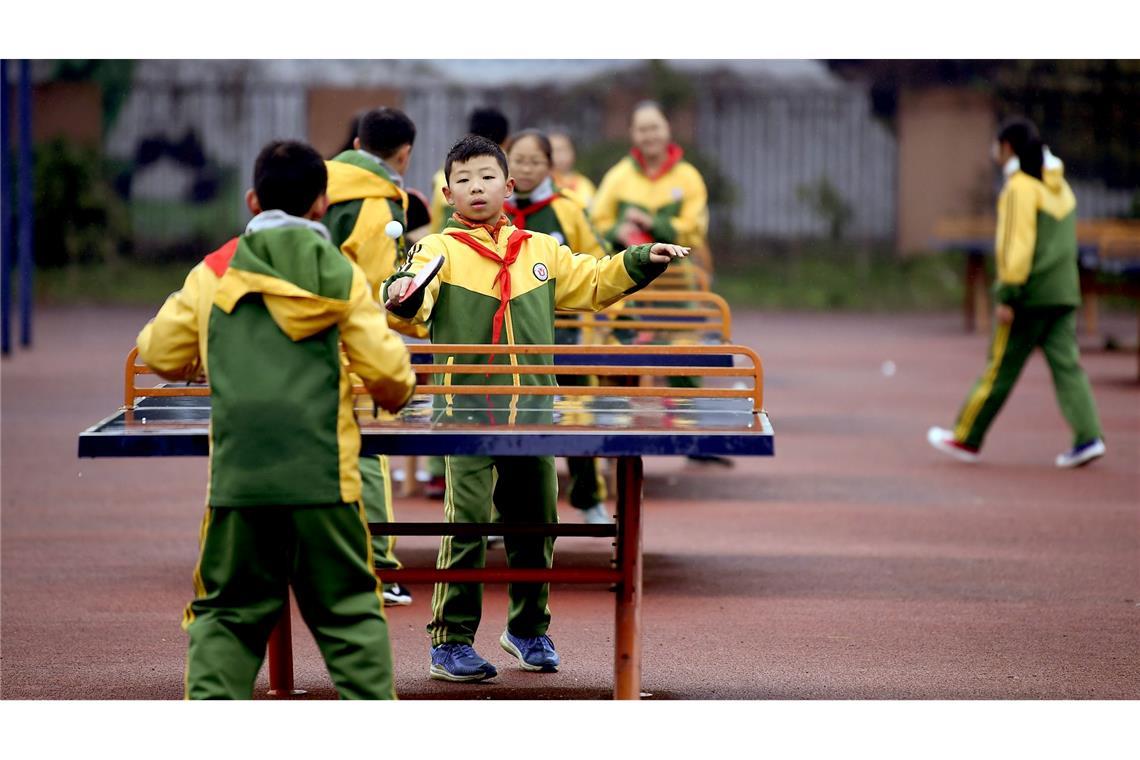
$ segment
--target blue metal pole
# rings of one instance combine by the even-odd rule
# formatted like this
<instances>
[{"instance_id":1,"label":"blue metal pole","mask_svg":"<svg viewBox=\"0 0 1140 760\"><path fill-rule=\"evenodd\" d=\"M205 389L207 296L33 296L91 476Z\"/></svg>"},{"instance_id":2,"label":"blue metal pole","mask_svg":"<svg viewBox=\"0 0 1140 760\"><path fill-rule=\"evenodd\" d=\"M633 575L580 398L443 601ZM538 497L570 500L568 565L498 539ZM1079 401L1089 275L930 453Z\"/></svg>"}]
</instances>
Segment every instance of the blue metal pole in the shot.
<instances>
[{"instance_id":1,"label":"blue metal pole","mask_svg":"<svg viewBox=\"0 0 1140 760\"><path fill-rule=\"evenodd\" d=\"M30 65L29 60L21 60L20 65L19 110L19 144L20 155L18 163L19 175L19 228L18 255L20 274L21 345L27 347L31 345L32 335L33 271L34 267L32 250L33 238L33 164L31 126L31 88Z\"/></svg>"},{"instance_id":2,"label":"blue metal pole","mask_svg":"<svg viewBox=\"0 0 1140 760\"><path fill-rule=\"evenodd\" d=\"M11 347L11 304L12 248L13 236L11 210L11 184L10 179L11 159L9 129L10 111L8 81L8 64L6 59L0 59L0 313L2 320L0 327L0 339L2 354L9 355Z\"/></svg>"}]
</instances>

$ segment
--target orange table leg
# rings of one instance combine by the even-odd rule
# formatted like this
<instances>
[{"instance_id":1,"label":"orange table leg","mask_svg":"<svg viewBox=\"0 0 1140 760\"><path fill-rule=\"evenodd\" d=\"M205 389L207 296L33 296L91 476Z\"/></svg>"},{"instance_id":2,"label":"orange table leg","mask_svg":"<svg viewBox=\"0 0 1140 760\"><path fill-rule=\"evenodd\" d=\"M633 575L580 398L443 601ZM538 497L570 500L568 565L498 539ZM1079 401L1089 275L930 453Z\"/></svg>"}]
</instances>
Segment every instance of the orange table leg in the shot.
<instances>
[{"instance_id":1,"label":"orange table leg","mask_svg":"<svg viewBox=\"0 0 1140 760\"><path fill-rule=\"evenodd\" d=\"M291 631L291 609L290 598L287 591L281 617L270 636L267 649L269 684L269 697L284 698L304 694L304 690L294 689Z\"/></svg>"},{"instance_id":2,"label":"orange table leg","mask_svg":"<svg viewBox=\"0 0 1140 760\"><path fill-rule=\"evenodd\" d=\"M614 699L640 699L641 643L640 609L642 592L642 546L641 511L643 480L643 465L641 457L622 457L617 460L618 480L617 510L618 514L617 563L622 580L618 583L615 616Z\"/></svg>"}]
</instances>

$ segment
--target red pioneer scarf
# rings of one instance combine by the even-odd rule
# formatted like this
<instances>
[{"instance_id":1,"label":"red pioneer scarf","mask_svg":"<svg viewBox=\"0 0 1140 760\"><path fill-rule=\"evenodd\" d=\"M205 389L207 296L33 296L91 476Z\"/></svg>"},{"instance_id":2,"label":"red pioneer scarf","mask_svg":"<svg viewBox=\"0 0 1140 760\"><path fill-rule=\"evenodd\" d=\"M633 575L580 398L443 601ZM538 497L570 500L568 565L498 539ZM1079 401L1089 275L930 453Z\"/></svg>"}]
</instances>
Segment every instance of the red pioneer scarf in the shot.
<instances>
[{"instance_id":1,"label":"red pioneer scarf","mask_svg":"<svg viewBox=\"0 0 1140 760\"><path fill-rule=\"evenodd\" d=\"M452 214L451 219L471 229L475 229L482 228L486 230L492 240L496 240L500 229L509 221L505 215L500 214L494 225L484 222L479 222L468 220L457 211Z\"/></svg>"},{"instance_id":2,"label":"red pioneer scarf","mask_svg":"<svg viewBox=\"0 0 1140 760\"><path fill-rule=\"evenodd\" d=\"M217 250L205 257L204 261L209 268L220 278L224 275L236 251L240 239L236 237L230 240Z\"/></svg>"},{"instance_id":3,"label":"red pioneer scarf","mask_svg":"<svg viewBox=\"0 0 1140 760\"><path fill-rule=\"evenodd\" d=\"M533 203L521 209L517 207L509 201L504 202L504 210L511 218L511 223L516 227L520 229L525 229L527 217L550 205L558 196L554 194L544 200Z\"/></svg>"},{"instance_id":4,"label":"red pioneer scarf","mask_svg":"<svg viewBox=\"0 0 1140 760\"><path fill-rule=\"evenodd\" d=\"M682 148L678 145L674 143L670 143L667 148L665 160L656 172L650 172L641 151L636 148L631 149L631 154L649 180L654 181L661 178L681 160L684 154Z\"/></svg>"},{"instance_id":5,"label":"red pioneer scarf","mask_svg":"<svg viewBox=\"0 0 1140 760\"><path fill-rule=\"evenodd\" d=\"M517 228L508 238L506 256L502 257L466 232L448 232L450 236L462 242L480 255L498 263L500 267L496 280L500 290L500 305L494 316L493 325L492 343L498 345L507 306L511 296L511 276L509 268L517 259L524 241L531 237L531 233Z\"/></svg>"}]
</instances>

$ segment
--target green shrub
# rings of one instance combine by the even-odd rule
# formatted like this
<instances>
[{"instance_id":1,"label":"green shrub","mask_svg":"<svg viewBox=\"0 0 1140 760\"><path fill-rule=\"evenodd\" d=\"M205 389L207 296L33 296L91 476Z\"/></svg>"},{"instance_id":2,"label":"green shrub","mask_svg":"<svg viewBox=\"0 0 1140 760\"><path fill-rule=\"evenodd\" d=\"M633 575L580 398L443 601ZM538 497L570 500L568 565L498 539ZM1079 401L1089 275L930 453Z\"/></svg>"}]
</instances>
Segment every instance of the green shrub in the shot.
<instances>
[{"instance_id":1,"label":"green shrub","mask_svg":"<svg viewBox=\"0 0 1140 760\"><path fill-rule=\"evenodd\" d=\"M107 178L106 168L100 152L62 139L57 139L34 148L34 204L35 208L34 239L36 265L47 268L114 261L128 249L130 236L129 218L125 203L115 192Z\"/></svg>"}]
</instances>

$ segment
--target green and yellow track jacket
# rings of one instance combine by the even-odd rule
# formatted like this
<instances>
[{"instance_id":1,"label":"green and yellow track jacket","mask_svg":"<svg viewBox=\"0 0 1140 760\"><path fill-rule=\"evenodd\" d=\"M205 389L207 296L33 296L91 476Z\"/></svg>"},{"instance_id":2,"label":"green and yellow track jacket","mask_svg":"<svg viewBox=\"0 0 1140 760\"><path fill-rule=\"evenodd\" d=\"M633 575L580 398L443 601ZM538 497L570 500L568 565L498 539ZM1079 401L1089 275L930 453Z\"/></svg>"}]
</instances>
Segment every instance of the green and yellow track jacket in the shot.
<instances>
[{"instance_id":1,"label":"green and yellow track jacket","mask_svg":"<svg viewBox=\"0 0 1140 760\"><path fill-rule=\"evenodd\" d=\"M393 182L390 175L377 159L361 151L346 151L327 161L329 208L322 221L328 229L332 243L363 269L376 298L382 282L403 263L401 253L404 248L403 235L396 241L385 233L385 226L394 219L406 228L407 193Z\"/></svg>"},{"instance_id":2,"label":"green and yellow track jacket","mask_svg":"<svg viewBox=\"0 0 1140 760\"><path fill-rule=\"evenodd\" d=\"M442 233L427 236L412 248L409 265L387 281L414 276L428 261L441 254L446 258L440 274L396 310L397 315L414 323L430 322L431 341L437 343L534 345L554 343L554 309L593 311L603 309L645 286L669 266L649 261L650 245L639 246L600 259L586 253L576 253L547 234L519 231L502 216L497 225L470 225L453 217ZM507 364L552 365L551 355L481 356L437 354L436 363L503 365L506 372L443 376L437 380L442 385L555 385L553 375L511 375ZM490 251L495 258L478 253L464 238Z\"/></svg>"},{"instance_id":3,"label":"green and yellow track jacket","mask_svg":"<svg viewBox=\"0 0 1140 760\"><path fill-rule=\"evenodd\" d=\"M403 341L388 329L384 313L373 298L364 273L329 242L323 226L273 210L255 216L244 234L191 270L182 289L172 295L138 337L139 357L160 375L171 380L192 379L204 370L211 384L210 469L208 504L217 507L326 504L357 501L361 486L358 464L360 441L349 372L357 374L378 406L393 412L405 405L415 390L415 379Z\"/></svg>"},{"instance_id":4,"label":"green and yellow track jacket","mask_svg":"<svg viewBox=\"0 0 1140 760\"><path fill-rule=\"evenodd\" d=\"M998 198L995 247L997 270L994 295L997 301L1014 307L1057 306L1080 306L1080 296L1076 228L1076 199L1064 176L1063 163L1046 151L1042 181L1022 172L1015 158L1006 167L1007 180Z\"/></svg>"},{"instance_id":5,"label":"green and yellow track jacket","mask_svg":"<svg viewBox=\"0 0 1140 760\"><path fill-rule=\"evenodd\" d=\"M650 175L636 149L609 170L603 178L591 205L591 220L595 228L612 245L616 245L616 234L626 208L635 206L653 217L652 228L646 232L653 241L671 243L694 248L705 248L708 229L707 189L698 171L689 163L683 160L683 153L679 145L671 144L666 162L657 172Z\"/></svg>"}]
</instances>

